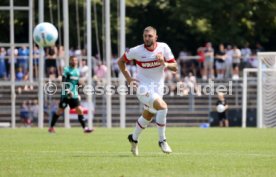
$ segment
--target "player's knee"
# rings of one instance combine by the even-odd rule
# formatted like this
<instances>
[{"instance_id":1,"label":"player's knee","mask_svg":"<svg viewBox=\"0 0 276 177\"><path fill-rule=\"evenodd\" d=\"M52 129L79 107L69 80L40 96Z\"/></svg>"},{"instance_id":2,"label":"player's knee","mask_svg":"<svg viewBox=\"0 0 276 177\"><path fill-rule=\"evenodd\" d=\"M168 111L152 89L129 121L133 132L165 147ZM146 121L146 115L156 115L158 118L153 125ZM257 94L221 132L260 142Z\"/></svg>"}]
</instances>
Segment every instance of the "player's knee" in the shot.
<instances>
[{"instance_id":1,"label":"player's knee","mask_svg":"<svg viewBox=\"0 0 276 177\"><path fill-rule=\"evenodd\" d=\"M150 112L145 110L143 113L143 116L146 120L151 121L153 116L155 115L151 113Z\"/></svg>"},{"instance_id":2,"label":"player's knee","mask_svg":"<svg viewBox=\"0 0 276 177\"><path fill-rule=\"evenodd\" d=\"M59 110L55 113L59 116L62 115L64 111L64 110L60 108L61 109L57 109Z\"/></svg>"},{"instance_id":3,"label":"player's knee","mask_svg":"<svg viewBox=\"0 0 276 177\"><path fill-rule=\"evenodd\" d=\"M154 104L154 108L157 110L162 110L167 109L167 105L165 101L161 99L159 99L155 101Z\"/></svg>"},{"instance_id":4,"label":"player's knee","mask_svg":"<svg viewBox=\"0 0 276 177\"><path fill-rule=\"evenodd\" d=\"M83 114L83 110L79 107L77 107L76 110L77 114L82 115Z\"/></svg>"}]
</instances>

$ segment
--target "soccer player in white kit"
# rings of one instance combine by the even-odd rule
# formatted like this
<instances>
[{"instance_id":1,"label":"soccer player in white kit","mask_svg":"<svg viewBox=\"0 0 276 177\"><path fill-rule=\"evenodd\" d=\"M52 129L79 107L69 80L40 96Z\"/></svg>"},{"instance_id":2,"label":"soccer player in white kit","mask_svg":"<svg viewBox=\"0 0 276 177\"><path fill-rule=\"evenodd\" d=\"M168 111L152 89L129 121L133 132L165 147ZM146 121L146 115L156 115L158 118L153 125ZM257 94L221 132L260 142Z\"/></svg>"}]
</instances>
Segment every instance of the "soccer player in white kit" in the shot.
<instances>
[{"instance_id":1,"label":"soccer player in white kit","mask_svg":"<svg viewBox=\"0 0 276 177\"><path fill-rule=\"evenodd\" d=\"M151 121L154 115L156 114L156 122L158 129L159 139L158 143L161 149L165 153L171 153L172 151L166 140L165 132L166 124L166 118L168 109L165 101L163 99L164 77L164 69L166 68L172 71L177 71L177 64L169 46L166 43L158 42L157 41L158 36L155 28L149 26L144 29L143 36L144 44L139 45L135 47L129 49L118 61L119 68L129 84L135 88L137 96L140 102L144 104L144 109L143 113L136 122L136 126L133 133L128 136L128 139L131 145L131 151L133 155L138 156L138 138L143 129L145 129ZM136 60L137 70L136 78L132 78L126 66L126 63L131 60Z\"/></svg>"}]
</instances>

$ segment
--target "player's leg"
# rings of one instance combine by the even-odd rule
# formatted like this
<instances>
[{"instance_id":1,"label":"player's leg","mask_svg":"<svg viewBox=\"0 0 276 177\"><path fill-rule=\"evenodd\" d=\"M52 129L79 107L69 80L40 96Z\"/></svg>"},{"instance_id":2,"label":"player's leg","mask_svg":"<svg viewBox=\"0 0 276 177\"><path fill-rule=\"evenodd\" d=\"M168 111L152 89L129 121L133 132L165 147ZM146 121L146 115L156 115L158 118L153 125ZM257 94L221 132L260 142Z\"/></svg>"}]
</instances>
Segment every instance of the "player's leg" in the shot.
<instances>
[{"instance_id":1,"label":"player's leg","mask_svg":"<svg viewBox=\"0 0 276 177\"><path fill-rule=\"evenodd\" d=\"M60 101L58 111L53 114L50 122L50 126L48 130L49 133L55 133L55 131L54 127L59 117L63 114L64 110L67 106L68 104L68 100L65 98L61 98Z\"/></svg>"},{"instance_id":2,"label":"player's leg","mask_svg":"<svg viewBox=\"0 0 276 177\"><path fill-rule=\"evenodd\" d=\"M150 123L154 114L148 111L149 110L144 110L143 114L140 116L136 123L135 129L134 130L132 135L131 133L128 137L128 139L131 145L131 151L135 157L139 155L138 148L138 138L141 133Z\"/></svg>"},{"instance_id":3,"label":"player's leg","mask_svg":"<svg viewBox=\"0 0 276 177\"><path fill-rule=\"evenodd\" d=\"M90 133L94 130L93 129L89 129L87 125L87 119L85 119L83 113L83 108L82 110L81 106L77 106L75 109L78 115L78 119L84 131L84 133Z\"/></svg>"},{"instance_id":4,"label":"player's leg","mask_svg":"<svg viewBox=\"0 0 276 177\"><path fill-rule=\"evenodd\" d=\"M165 136L166 127L167 111L168 113L167 105L165 101L162 98L158 97L153 103L153 107L156 111L157 109L156 118L156 123L158 128L159 140L159 145L163 152L166 153L171 153L172 151L166 140L166 134Z\"/></svg>"},{"instance_id":5,"label":"player's leg","mask_svg":"<svg viewBox=\"0 0 276 177\"><path fill-rule=\"evenodd\" d=\"M229 120L228 119L224 119L224 125L225 127L229 127Z\"/></svg>"},{"instance_id":6,"label":"player's leg","mask_svg":"<svg viewBox=\"0 0 276 177\"><path fill-rule=\"evenodd\" d=\"M150 113L148 110L144 110L143 114L140 116L136 123L136 126L132 135L133 140L138 141L138 138L141 133L150 123L154 114Z\"/></svg>"},{"instance_id":7,"label":"player's leg","mask_svg":"<svg viewBox=\"0 0 276 177\"><path fill-rule=\"evenodd\" d=\"M81 125L84 130L85 133L89 133L93 131L89 129L88 130L87 121L84 117L83 112L82 106L81 108L80 103L80 99L78 98L72 98L71 100L70 98L68 102L71 109L75 109L78 115L78 121L79 121Z\"/></svg>"},{"instance_id":8,"label":"player's leg","mask_svg":"<svg viewBox=\"0 0 276 177\"><path fill-rule=\"evenodd\" d=\"M49 133L55 133L55 131L54 127L59 117L63 114L64 110L64 108L59 107L57 111L58 112L55 112L52 116L51 123L50 121L50 126L48 130Z\"/></svg>"}]
</instances>

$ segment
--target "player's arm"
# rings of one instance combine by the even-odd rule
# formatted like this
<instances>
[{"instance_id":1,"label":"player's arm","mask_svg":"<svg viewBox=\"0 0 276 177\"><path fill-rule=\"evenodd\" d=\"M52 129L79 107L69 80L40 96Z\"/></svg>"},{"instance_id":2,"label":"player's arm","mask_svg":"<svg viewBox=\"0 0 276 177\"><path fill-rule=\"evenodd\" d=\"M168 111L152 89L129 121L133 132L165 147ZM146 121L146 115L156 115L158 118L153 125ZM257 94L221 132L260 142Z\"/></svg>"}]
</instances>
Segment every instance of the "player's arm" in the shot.
<instances>
[{"instance_id":1,"label":"player's arm","mask_svg":"<svg viewBox=\"0 0 276 177\"><path fill-rule=\"evenodd\" d=\"M68 78L69 77L68 74L67 70L65 67L64 70L62 77L62 83L64 87L62 87L66 89L65 90L66 95L68 95L72 97L73 95L73 94L70 90L70 88L68 88L68 81L69 83Z\"/></svg>"},{"instance_id":2,"label":"player's arm","mask_svg":"<svg viewBox=\"0 0 276 177\"><path fill-rule=\"evenodd\" d=\"M157 56L156 56L159 61L160 61L161 65L162 65L166 68L167 68L172 71L176 72L178 70L178 66L176 61L174 59L171 63L171 61L166 62L164 57L163 54L159 53L161 54L157 54Z\"/></svg>"},{"instance_id":3,"label":"player's arm","mask_svg":"<svg viewBox=\"0 0 276 177\"><path fill-rule=\"evenodd\" d=\"M120 70L124 76L128 83L129 84L134 84L135 87L137 87L138 83L136 82L140 82L139 81L131 77L130 73L126 66L127 60L125 54L118 60L118 63L117 61Z\"/></svg>"},{"instance_id":4,"label":"player's arm","mask_svg":"<svg viewBox=\"0 0 276 177\"><path fill-rule=\"evenodd\" d=\"M118 61L118 63L117 61L120 70L124 76L128 83L130 83L132 79L132 78L129 71L126 66L126 62L128 61L125 60L125 56L123 55Z\"/></svg>"},{"instance_id":5,"label":"player's arm","mask_svg":"<svg viewBox=\"0 0 276 177\"><path fill-rule=\"evenodd\" d=\"M229 107L227 101L225 101L225 110L228 110Z\"/></svg>"},{"instance_id":6,"label":"player's arm","mask_svg":"<svg viewBox=\"0 0 276 177\"><path fill-rule=\"evenodd\" d=\"M169 62L165 62L164 65L165 67L172 71L176 72L178 70L178 66L176 62L175 61L170 63Z\"/></svg>"}]
</instances>

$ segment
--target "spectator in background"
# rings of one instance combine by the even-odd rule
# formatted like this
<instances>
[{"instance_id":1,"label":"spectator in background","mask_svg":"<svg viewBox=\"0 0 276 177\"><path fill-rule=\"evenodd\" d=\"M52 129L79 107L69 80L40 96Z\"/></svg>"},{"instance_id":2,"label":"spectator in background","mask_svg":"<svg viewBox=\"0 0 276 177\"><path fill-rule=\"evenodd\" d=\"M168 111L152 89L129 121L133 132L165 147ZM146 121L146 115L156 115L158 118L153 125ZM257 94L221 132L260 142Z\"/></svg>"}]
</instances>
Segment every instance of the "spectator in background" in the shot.
<instances>
[{"instance_id":1,"label":"spectator in background","mask_svg":"<svg viewBox=\"0 0 276 177\"><path fill-rule=\"evenodd\" d=\"M0 80L1 78L5 80L7 76L6 70L6 66L5 62L6 52L5 48L1 47L0 50Z\"/></svg>"},{"instance_id":2,"label":"spectator in background","mask_svg":"<svg viewBox=\"0 0 276 177\"><path fill-rule=\"evenodd\" d=\"M20 67L17 69L16 76L16 80L19 81L23 81L24 77L24 75L22 67Z\"/></svg>"},{"instance_id":3,"label":"spectator in background","mask_svg":"<svg viewBox=\"0 0 276 177\"><path fill-rule=\"evenodd\" d=\"M57 56L57 48L55 47L51 47L49 48L48 48L45 62L46 70L46 77L50 78L49 77L51 73L52 75L54 71L55 74L56 76L57 70L56 60Z\"/></svg>"},{"instance_id":4,"label":"spectator in background","mask_svg":"<svg viewBox=\"0 0 276 177\"><path fill-rule=\"evenodd\" d=\"M197 49L197 53L199 57L198 61L199 65L200 74L201 78L204 74L204 68L205 56L204 52L205 48L204 47L200 47Z\"/></svg>"},{"instance_id":5,"label":"spectator in background","mask_svg":"<svg viewBox=\"0 0 276 177\"><path fill-rule=\"evenodd\" d=\"M69 57L74 56L75 56L75 51L74 47L71 47L69 50Z\"/></svg>"},{"instance_id":6,"label":"spectator in background","mask_svg":"<svg viewBox=\"0 0 276 177\"><path fill-rule=\"evenodd\" d=\"M33 100L30 110L31 110L32 117L32 121L33 123L37 123L38 122L38 118L39 110L38 100Z\"/></svg>"},{"instance_id":7,"label":"spectator in background","mask_svg":"<svg viewBox=\"0 0 276 177\"><path fill-rule=\"evenodd\" d=\"M245 47L241 49L241 57L242 65L241 63L242 69L248 67L248 61L252 53L250 48L249 47L249 43L247 43L243 46Z\"/></svg>"},{"instance_id":8,"label":"spectator in background","mask_svg":"<svg viewBox=\"0 0 276 177\"><path fill-rule=\"evenodd\" d=\"M18 53L17 66L22 68L24 74L26 74L28 70L28 65L29 63L28 64L29 59L28 61L29 57L28 58L29 54L29 50L26 46L22 46L18 51Z\"/></svg>"},{"instance_id":9,"label":"spectator in background","mask_svg":"<svg viewBox=\"0 0 276 177\"><path fill-rule=\"evenodd\" d=\"M233 72L232 72L233 74L232 79L234 80L238 80L239 78L239 71L241 56L241 52L239 48L235 45L234 44L233 51Z\"/></svg>"},{"instance_id":10,"label":"spectator in background","mask_svg":"<svg viewBox=\"0 0 276 177\"><path fill-rule=\"evenodd\" d=\"M57 57L58 69L57 67L58 72L58 76L61 77L63 72L63 68L65 67L65 60L64 56L65 58L65 53L64 48L63 46L59 46L58 49Z\"/></svg>"},{"instance_id":11,"label":"spectator in background","mask_svg":"<svg viewBox=\"0 0 276 177\"><path fill-rule=\"evenodd\" d=\"M89 72L88 74L89 70L87 63L87 60L85 59L83 59L81 63L79 68L80 74L80 79L83 81L87 81L87 80L89 76Z\"/></svg>"},{"instance_id":12,"label":"spectator in background","mask_svg":"<svg viewBox=\"0 0 276 177\"><path fill-rule=\"evenodd\" d=\"M167 84L168 84L170 96L174 96L176 94L177 90L177 84L180 80L180 77L178 72L171 72L170 70L166 69L165 70L165 79Z\"/></svg>"},{"instance_id":13,"label":"spectator in background","mask_svg":"<svg viewBox=\"0 0 276 177\"><path fill-rule=\"evenodd\" d=\"M127 64L127 67L131 75L131 76L135 78L137 73L137 68L136 64L134 60L133 60L128 63L130 64Z\"/></svg>"},{"instance_id":14,"label":"spectator in background","mask_svg":"<svg viewBox=\"0 0 276 177\"><path fill-rule=\"evenodd\" d=\"M7 57L6 64L8 64L7 68L6 66L7 70L7 77L10 77L10 71L11 63L10 65L11 61L11 49L10 47L7 51L8 59ZM14 58L15 64L17 61L18 53L18 49L16 48L14 48ZM15 67L16 71L18 68L19 67Z\"/></svg>"},{"instance_id":15,"label":"spectator in background","mask_svg":"<svg viewBox=\"0 0 276 177\"><path fill-rule=\"evenodd\" d=\"M30 116L29 114L29 110L27 101L23 101L23 102L20 108L20 117L21 121L25 127L29 127L31 123L29 116Z\"/></svg>"},{"instance_id":16,"label":"spectator in background","mask_svg":"<svg viewBox=\"0 0 276 177\"><path fill-rule=\"evenodd\" d=\"M249 59L248 64L249 62L249 67L252 68L258 68L258 64L257 55L256 51L253 51L252 54Z\"/></svg>"},{"instance_id":17,"label":"spectator in background","mask_svg":"<svg viewBox=\"0 0 276 177\"><path fill-rule=\"evenodd\" d=\"M107 68L101 61L98 61L97 67L95 69L95 74L93 79L96 81L97 85L104 85L106 80Z\"/></svg>"},{"instance_id":18,"label":"spectator in background","mask_svg":"<svg viewBox=\"0 0 276 177\"><path fill-rule=\"evenodd\" d=\"M113 53L112 60L112 69L113 77L114 75L117 79L119 76L119 67L117 61L118 61L118 57L114 54Z\"/></svg>"},{"instance_id":19,"label":"spectator in background","mask_svg":"<svg viewBox=\"0 0 276 177\"><path fill-rule=\"evenodd\" d=\"M259 43L256 43L256 52L263 52L264 50L263 46Z\"/></svg>"},{"instance_id":20,"label":"spectator in background","mask_svg":"<svg viewBox=\"0 0 276 177\"><path fill-rule=\"evenodd\" d=\"M232 78L232 69L233 65L232 67L233 59L233 53L232 46L230 45L228 45L226 51L225 67L226 68L225 73L225 78Z\"/></svg>"},{"instance_id":21,"label":"spectator in background","mask_svg":"<svg viewBox=\"0 0 276 177\"><path fill-rule=\"evenodd\" d=\"M39 48L35 45L33 48L33 66L35 79L36 77L38 80L38 73L39 61L39 57L40 53Z\"/></svg>"},{"instance_id":22,"label":"spectator in background","mask_svg":"<svg viewBox=\"0 0 276 177\"><path fill-rule=\"evenodd\" d=\"M210 78L213 79L214 77L214 72L213 68L214 60L214 50L212 46L211 42L207 42L209 43L206 43L206 47L204 52L205 54L204 70L204 74L203 79L206 80L208 79L206 78Z\"/></svg>"},{"instance_id":23,"label":"spectator in background","mask_svg":"<svg viewBox=\"0 0 276 177\"><path fill-rule=\"evenodd\" d=\"M186 51L185 50L184 48L181 52L180 50L177 60L178 64L180 67L179 66L180 72L179 70L180 74L180 77L185 77L186 73L184 72L187 72L187 55L188 55Z\"/></svg>"},{"instance_id":24,"label":"spectator in background","mask_svg":"<svg viewBox=\"0 0 276 177\"><path fill-rule=\"evenodd\" d=\"M224 98L224 94L221 92L219 92L218 95L218 100L216 106L220 105L220 104L224 106L225 110L224 108L224 111L220 112L218 112L219 126L222 127L227 127L229 126L229 122L226 112L227 114L228 106L226 99Z\"/></svg>"},{"instance_id":25,"label":"spectator in background","mask_svg":"<svg viewBox=\"0 0 276 177\"><path fill-rule=\"evenodd\" d=\"M226 54L225 49L223 44L220 44L219 47L219 49L217 53L216 54L216 67L217 79L222 79L224 78L225 68L225 64Z\"/></svg>"}]
</instances>

